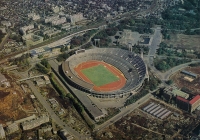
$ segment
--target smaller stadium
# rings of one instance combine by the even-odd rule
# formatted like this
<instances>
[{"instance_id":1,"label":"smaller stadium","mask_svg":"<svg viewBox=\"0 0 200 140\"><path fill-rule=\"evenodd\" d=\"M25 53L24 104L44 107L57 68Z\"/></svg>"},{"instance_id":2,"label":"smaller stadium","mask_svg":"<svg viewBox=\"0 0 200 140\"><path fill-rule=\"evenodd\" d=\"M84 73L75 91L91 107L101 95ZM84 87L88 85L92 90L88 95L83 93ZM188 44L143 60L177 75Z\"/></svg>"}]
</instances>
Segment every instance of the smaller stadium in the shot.
<instances>
[{"instance_id":1,"label":"smaller stadium","mask_svg":"<svg viewBox=\"0 0 200 140\"><path fill-rule=\"evenodd\" d=\"M102 98L111 98L122 97L131 93L139 88L142 84L145 78L146 72L146 67L143 61L140 56L133 53L129 51L116 48L97 48L93 49L87 50L82 50L78 51L64 62L62 64L62 69L64 73L66 79L69 84L78 89L85 92L89 93L95 97Z\"/></svg>"}]
</instances>

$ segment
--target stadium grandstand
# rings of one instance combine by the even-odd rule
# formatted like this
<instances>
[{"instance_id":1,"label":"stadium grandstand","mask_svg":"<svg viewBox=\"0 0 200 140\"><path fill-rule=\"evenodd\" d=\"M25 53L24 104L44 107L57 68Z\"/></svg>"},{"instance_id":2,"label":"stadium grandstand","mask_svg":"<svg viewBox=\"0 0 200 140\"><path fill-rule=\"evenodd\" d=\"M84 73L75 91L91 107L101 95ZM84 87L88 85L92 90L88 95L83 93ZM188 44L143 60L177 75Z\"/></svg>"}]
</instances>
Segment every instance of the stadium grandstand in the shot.
<instances>
[{"instance_id":1,"label":"stadium grandstand","mask_svg":"<svg viewBox=\"0 0 200 140\"><path fill-rule=\"evenodd\" d=\"M128 95L138 90L141 86L145 78L146 74L146 67L144 62L139 55L136 54L127 50L123 50L118 48L94 48L96 49L91 49L83 51L83 50L80 51L69 57L67 60L62 63L62 69L66 80L69 84L78 89L88 93L95 97L100 98L112 98L123 97L124 95ZM80 77L80 76L75 69L77 67L86 62L91 62L94 61L101 63L106 63L105 67L110 66L117 70L118 71L122 73L120 74L124 76L125 82L123 86L118 89L113 88L114 90L103 91L95 90L95 84L91 82L89 82Z\"/></svg>"}]
</instances>

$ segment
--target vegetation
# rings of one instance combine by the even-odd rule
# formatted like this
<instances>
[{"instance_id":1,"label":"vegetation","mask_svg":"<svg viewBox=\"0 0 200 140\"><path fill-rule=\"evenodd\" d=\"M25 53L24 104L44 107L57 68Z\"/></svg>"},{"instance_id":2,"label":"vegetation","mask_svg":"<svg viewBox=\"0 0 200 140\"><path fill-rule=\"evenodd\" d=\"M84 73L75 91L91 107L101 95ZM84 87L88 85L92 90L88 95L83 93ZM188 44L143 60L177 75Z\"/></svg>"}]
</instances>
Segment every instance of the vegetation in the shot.
<instances>
[{"instance_id":1,"label":"vegetation","mask_svg":"<svg viewBox=\"0 0 200 140\"><path fill-rule=\"evenodd\" d=\"M82 45L88 41L91 36L97 32L97 30L91 30L89 31L83 35L81 36L74 37L72 38L70 43L72 48Z\"/></svg>"},{"instance_id":2,"label":"vegetation","mask_svg":"<svg viewBox=\"0 0 200 140\"><path fill-rule=\"evenodd\" d=\"M181 57L186 57L186 52L183 48L182 51L183 52L178 52L178 50L173 48L173 45L167 45L166 43L162 42L161 42L159 46L160 46L158 50L157 49L157 54L160 55L174 56Z\"/></svg>"},{"instance_id":3,"label":"vegetation","mask_svg":"<svg viewBox=\"0 0 200 140\"><path fill-rule=\"evenodd\" d=\"M48 74L50 71L50 69L48 69L43 65L41 63L37 63L35 66L36 70L37 70L42 73L44 74Z\"/></svg>"},{"instance_id":4,"label":"vegetation","mask_svg":"<svg viewBox=\"0 0 200 140\"><path fill-rule=\"evenodd\" d=\"M56 57L57 61L59 61L60 62L66 60L70 55L69 54L64 52L64 53L58 55L57 59Z\"/></svg>"},{"instance_id":5,"label":"vegetation","mask_svg":"<svg viewBox=\"0 0 200 140\"><path fill-rule=\"evenodd\" d=\"M109 46L109 43L111 43L111 39L110 39L108 34L107 34L105 30L103 30L101 31L94 36L92 40L94 45L94 39L100 39L100 46L105 46L103 47ZM98 43L97 45L99 45Z\"/></svg>"},{"instance_id":6,"label":"vegetation","mask_svg":"<svg viewBox=\"0 0 200 140\"><path fill-rule=\"evenodd\" d=\"M168 80L167 82L166 80L166 84L170 85L174 83L173 82L172 80Z\"/></svg>"},{"instance_id":7,"label":"vegetation","mask_svg":"<svg viewBox=\"0 0 200 140\"><path fill-rule=\"evenodd\" d=\"M150 92L148 91L150 90L152 91L156 89L161 82L161 81L152 75L150 75L149 80L149 81L147 80L146 79L142 88L138 94L133 95L128 99L126 101L124 105L125 106L129 105L136 102L138 100Z\"/></svg>"},{"instance_id":8,"label":"vegetation","mask_svg":"<svg viewBox=\"0 0 200 140\"><path fill-rule=\"evenodd\" d=\"M17 34L19 35L15 34L12 34L8 37L11 39L16 41L17 42L22 42L23 41L21 35Z\"/></svg>"},{"instance_id":9,"label":"vegetation","mask_svg":"<svg viewBox=\"0 0 200 140\"><path fill-rule=\"evenodd\" d=\"M29 59L30 55L31 54L26 53L28 54L24 54L20 57L10 60L11 63L12 61L12 65L16 65L20 68L17 70L22 71L28 69L30 67L30 63L28 59Z\"/></svg>"},{"instance_id":10,"label":"vegetation","mask_svg":"<svg viewBox=\"0 0 200 140\"><path fill-rule=\"evenodd\" d=\"M180 59L168 57L164 59L159 59L161 60L158 59L154 61L156 69L160 70L161 71L166 71L173 67L184 63L191 62L191 60L189 59Z\"/></svg>"},{"instance_id":11,"label":"vegetation","mask_svg":"<svg viewBox=\"0 0 200 140\"><path fill-rule=\"evenodd\" d=\"M131 19L127 19L120 21L120 25L117 26L117 27L119 31L123 31L123 29L128 29L134 32L135 30L135 32L139 32L141 34L147 33L148 34L152 34L153 32L153 30L151 29L155 23L155 21L151 19L137 19L135 20Z\"/></svg>"},{"instance_id":12,"label":"vegetation","mask_svg":"<svg viewBox=\"0 0 200 140\"><path fill-rule=\"evenodd\" d=\"M58 84L58 82L55 78L53 74L54 73L50 73L50 79L53 86L63 99L67 94L60 84Z\"/></svg>"},{"instance_id":13,"label":"vegetation","mask_svg":"<svg viewBox=\"0 0 200 140\"><path fill-rule=\"evenodd\" d=\"M103 118L102 118L96 123L99 125L103 123L111 118L116 115L120 112L120 110L115 108L111 108L109 109L108 110L108 115Z\"/></svg>"},{"instance_id":14,"label":"vegetation","mask_svg":"<svg viewBox=\"0 0 200 140\"><path fill-rule=\"evenodd\" d=\"M106 68L105 69L104 65L100 65L92 67L85 69L83 69L82 72L94 85L99 86L105 85L116 81L119 79L118 77Z\"/></svg>"},{"instance_id":15,"label":"vegetation","mask_svg":"<svg viewBox=\"0 0 200 140\"><path fill-rule=\"evenodd\" d=\"M40 63L48 69L52 68L51 67L47 60L48 59L43 59L40 61L42 62Z\"/></svg>"},{"instance_id":16,"label":"vegetation","mask_svg":"<svg viewBox=\"0 0 200 140\"><path fill-rule=\"evenodd\" d=\"M60 50L60 52L63 52L68 51L68 46L62 46Z\"/></svg>"}]
</instances>

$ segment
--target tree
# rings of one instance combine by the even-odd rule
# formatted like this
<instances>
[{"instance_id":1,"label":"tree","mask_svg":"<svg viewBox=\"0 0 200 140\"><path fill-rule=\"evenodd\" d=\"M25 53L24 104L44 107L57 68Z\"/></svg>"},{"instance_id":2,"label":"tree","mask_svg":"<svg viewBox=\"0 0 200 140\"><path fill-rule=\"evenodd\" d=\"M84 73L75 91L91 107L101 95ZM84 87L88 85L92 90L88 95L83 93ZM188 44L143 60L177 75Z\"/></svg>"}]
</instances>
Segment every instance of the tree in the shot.
<instances>
[{"instance_id":1,"label":"tree","mask_svg":"<svg viewBox=\"0 0 200 140\"><path fill-rule=\"evenodd\" d=\"M166 80L166 84L170 85L174 83L173 82L172 80L168 80L167 82Z\"/></svg>"},{"instance_id":2,"label":"tree","mask_svg":"<svg viewBox=\"0 0 200 140\"><path fill-rule=\"evenodd\" d=\"M51 67L47 60L48 59L42 59L41 62L42 66L43 65L48 69L52 68Z\"/></svg>"}]
</instances>

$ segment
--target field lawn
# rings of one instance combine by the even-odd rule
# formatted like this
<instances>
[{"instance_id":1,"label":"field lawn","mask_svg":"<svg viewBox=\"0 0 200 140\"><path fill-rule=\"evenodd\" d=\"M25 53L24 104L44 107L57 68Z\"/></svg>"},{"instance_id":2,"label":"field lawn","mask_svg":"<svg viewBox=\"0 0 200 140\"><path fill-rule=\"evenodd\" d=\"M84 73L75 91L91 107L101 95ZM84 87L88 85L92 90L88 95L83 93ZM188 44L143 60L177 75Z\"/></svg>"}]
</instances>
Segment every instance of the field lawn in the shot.
<instances>
[{"instance_id":1,"label":"field lawn","mask_svg":"<svg viewBox=\"0 0 200 140\"><path fill-rule=\"evenodd\" d=\"M116 75L115 76L112 72L102 65L97 65L99 66L96 66L84 69L81 71L91 82L97 86L101 86L107 84L117 81L119 79Z\"/></svg>"}]
</instances>

